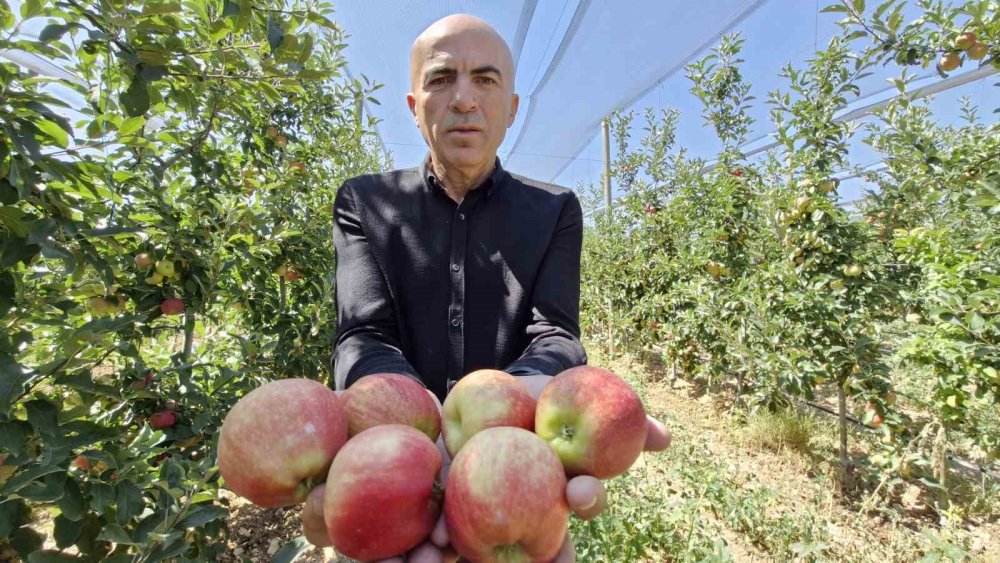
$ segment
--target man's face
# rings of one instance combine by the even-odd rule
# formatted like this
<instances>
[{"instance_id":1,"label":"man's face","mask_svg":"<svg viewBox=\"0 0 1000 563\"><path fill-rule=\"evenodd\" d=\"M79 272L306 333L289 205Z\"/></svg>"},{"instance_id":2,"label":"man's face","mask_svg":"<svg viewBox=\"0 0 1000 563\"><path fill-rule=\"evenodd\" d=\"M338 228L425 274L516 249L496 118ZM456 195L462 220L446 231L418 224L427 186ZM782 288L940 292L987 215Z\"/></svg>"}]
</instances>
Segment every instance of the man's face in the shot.
<instances>
[{"instance_id":1,"label":"man's face","mask_svg":"<svg viewBox=\"0 0 1000 563\"><path fill-rule=\"evenodd\" d=\"M500 38L486 31L473 29L454 33L443 33L428 40L413 56L411 74L414 89L407 97L408 104L415 117L434 159L447 167L472 170L492 163L508 128L512 125L517 112L518 96L513 93L513 70L508 51Z\"/></svg>"}]
</instances>

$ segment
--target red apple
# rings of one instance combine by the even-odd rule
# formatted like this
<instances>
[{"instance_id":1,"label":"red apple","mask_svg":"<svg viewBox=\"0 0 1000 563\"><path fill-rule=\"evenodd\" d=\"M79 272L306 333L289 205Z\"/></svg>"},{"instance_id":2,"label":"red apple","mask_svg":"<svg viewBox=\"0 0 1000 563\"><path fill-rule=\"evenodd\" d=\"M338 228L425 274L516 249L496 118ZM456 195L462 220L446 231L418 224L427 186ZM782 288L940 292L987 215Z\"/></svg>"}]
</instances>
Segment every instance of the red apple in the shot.
<instances>
[{"instance_id":1,"label":"red apple","mask_svg":"<svg viewBox=\"0 0 1000 563\"><path fill-rule=\"evenodd\" d=\"M178 315L184 312L184 302L180 299L174 298L170 298L163 301L160 306L162 314L166 316Z\"/></svg>"},{"instance_id":2,"label":"red apple","mask_svg":"<svg viewBox=\"0 0 1000 563\"><path fill-rule=\"evenodd\" d=\"M947 53L940 58L938 64L939 69L944 72L949 72L958 68L961 64L961 60L958 54L954 53Z\"/></svg>"},{"instance_id":3,"label":"red apple","mask_svg":"<svg viewBox=\"0 0 1000 563\"><path fill-rule=\"evenodd\" d=\"M636 460L645 446L647 427L646 413L639 397L629 385L610 370L593 366L579 366L560 373L546 386L539 397L535 423L536 433L552 446L561 459L568 475L591 475L603 480L624 473Z\"/></svg>"},{"instance_id":4,"label":"red apple","mask_svg":"<svg viewBox=\"0 0 1000 563\"><path fill-rule=\"evenodd\" d=\"M89 459L82 455L78 455L70 465L75 468L85 472L90 470L91 466Z\"/></svg>"},{"instance_id":5,"label":"red apple","mask_svg":"<svg viewBox=\"0 0 1000 563\"><path fill-rule=\"evenodd\" d=\"M413 427L427 435L432 442L436 442L440 434L441 418L439 407L432 395L417 381L407 375L388 373L366 375L356 382L340 396L346 414L348 427L348 436L352 437L369 428L389 424L401 424Z\"/></svg>"},{"instance_id":6,"label":"red apple","mask_svg":"<svg viewBox=\"0 0 1000 563\"><path fill-rule=\"evenodd\" d=\"M526 429L530 431L534 429L536 402L525 387L513 376L502 371L490 369L473 371L461 379L452 389L444 401L442 430L447 451L454 458L465 442L478 432L487 428L502 426L512 426Z\"/></svg>"},{"instance_id":7,"label":"red apple","mask_svg":"<svg viewBox=\"0 0 1000 563\"><path fill-rule=\"evenodd\" d=\"M963 51L968 49L977 43L977 35L972 32L964 32L955 37L954 44L955 48Z\"/></svg>"},{"instance_id":8,"label":"red apple","mask_svg":"<svg viewBox=\"0 0 1000 563\"><path fill-rule=\"evenodd\" d=\"M460 555L468 560L485 562L530 561L551 561L561 548L568 527L569 509L565 497L567 481L560 460L542 439L527 430L511 427L496 427L483 430L471 438L454 459L449 472L445 496L445 521L451 544Z\"/></svg>"},{"instance_id":9,"label":"red apple","mask_svg":"<svg viewBox=\"0 0 1000 563\"><path fill-rule=\"evenodd\" d=\"M433 530L441 511L440 488L436 483L442 464L441 454L434 443L423 433L407 425L390 424L370 428L349 439L330 466L323 503L323 513L330 541L338 552L353 559L368 561L400 555L425 540Z\"/></svg>"},{"instance_id":10,"label":"red apple","mask_svg":"<svg viewBox=\"0 0 1000 563\"><path fill-rule=\"evenodd\" d=\"M149 254L145 253L140 253L134 257L134 261L137 268L144 270L154 265L155 261Z\"/></svg>"},{"instance_id":11,"label":"red apple","mask_svg":"<svg viewBox=\"0 0 1000 563\"><path fill-rule=\"evenodd\" d=\"M154 414L149 417L149 425L154 429L164 429L173 427L177 421L177 415L173 412L168 410L164 410Z\"/></svg>"},{"instance_id":12,"label":"red apple","mask_svg":"<svg viewBox=\"0 0 1000 563\"><path fill-rule=\"evenodd\" d=\"M973 60L980 60L984 58L989 52L989 48L987 45L977 42L968 49L967 54L968 57Z\"/></svg>"},{"instance_id":13,"label":"red apple","mask_svg":"<svg viewBox=\"0 0 1000 563\"><path fill-rule=\"evenodd\" d=\"M218 449L218 466L228 489L262 507L280 507L302 502L316 483L325 477L332 461L347 439L347 423L341 402L332 389L316 381L298 378L269 382L243 396L226 415L220 433Z\"/></svg>"}]
</instances>

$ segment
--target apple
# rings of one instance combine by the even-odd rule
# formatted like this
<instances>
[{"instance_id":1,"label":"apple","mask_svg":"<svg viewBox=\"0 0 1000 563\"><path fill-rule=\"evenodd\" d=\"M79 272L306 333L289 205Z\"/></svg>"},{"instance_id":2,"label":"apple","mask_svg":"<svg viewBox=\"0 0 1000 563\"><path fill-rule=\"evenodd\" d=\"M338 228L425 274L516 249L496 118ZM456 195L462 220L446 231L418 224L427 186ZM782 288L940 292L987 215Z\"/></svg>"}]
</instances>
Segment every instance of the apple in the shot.
<instances>
[{"instance_id":1,"label":"apple","mask_svg":"<svg viewBox=\"0 0 1000 563\"><path fill-rule=\"evenodd\" d=\"M324 479L335 456L347 440L347 422L341 401L330 388L314 380L296 378L268 382L242 397L226 415L221 428L217 454L218 466L227 487L235 493L262 507L279 507L303 502L314 485Z\"/></svg>"},{"instance_id":2,"label":"apple","mask_svg":"<svg viewBox=\"0 0 1000 563\"><path fill-rule=\"evenodd\" d=\"M452 547L465 559L484 562L551 561L561 549L568 527L569 509L565 497L567 480L558 457L542 439L527 430L513 427L496 427L486 429L472 437L454 459L449 472L445 494L444 507L445 522Z\"/></svg>"},{"instance_id":3,"label":"apple","mask_svg":"<svg viewBox=\"0 0 1000 563\"><path fill-rule=\"evenodd\" d=\"M882 424L883 420L881 416L877 413L873 415L872 420L872 424L874 427L878 427Z\"/></svg>"},{"instance_id":4,"label":"apple","mask_svg":"<svg viewBox=\"0 0 1000 563\"><path fill-rule=\"evenodd\" d=\"M287 269L283 277L287 281L292 282L297 280L301 278L301 273L293 268L289 268L291 269Z\"/></svg>"},{"instance_id":5,"label":"apple","mask_svg":"<svg viewBox=\"0 0 1000 563\"><path fill-rule=\"evenodd\" d=\"M956 36L954 42L954 46L956 49L964 51L970 49L973 45L977 44L977 35L972 32L963 32Z\"/></svg>"},{"instance_id":6,"label":"apple","mask_svg":"<svg viewBox=\"0 0 1000 563\"><path fill-rule=\"evenodd\" d=\"M149 417L149 425L154 429L164 429L173 427L177 421L177 415L173 412L168 410L164 410L154 414Z\"/></svg>"},{"instance_id":7,"label":"apple","mask_svg":"<svg viewBox=\"0 0 1000 563\"><path fill-rule=\"evenodd\" d=\"M809 178L805 178L798 183L798 187L801 189L805 190L809 188L813 185L813 181Z\"/></svg>"},{"instance_id":8,"label":"apple","mask_svg":"<svg viewBox=\"0 0 1000 563\"><path fill-rule=\"evenodd\" d=\"M406 552L426 539L433 529L441 513L441 488L437 481L442 465L442 457L436 445L421 431L407 425L389 424L370 428L349 439L337 455L329 469L323 503L323 514L330 541L338 552L353 559L368 561L392 557Z\"/></svg>"},{"instance_id":9,"label":"apple","mask_svg":"<svg viewBox=\"0 0 1000 563\"><path fill-rule=\"evenodd\" d=\"M808 195L803 195L796 199L795 205L797 210L803 213L811 211L813 209L813 205L811 199Z\"/></svg>"},{"instance_id":10,"label":"apple","mask_svg":"<svg viewBox=\"0 0 1000 563\"><path fill-rule=\"evenodd\" d=\"M731 173L732 176L737 177L743 177L744 173L742 169L734 169Z\"/></svg>"},{"instance_id":11,"label":"apple","mask_svg":"<svg viewBox=\"0 0 1000 563\"><path fill-rule=\"evenodd\" d=\"M287 143L287 137L283 134L279 133L275 136L274 141L275 145L279 147L284 147Z\"/></svg>"},{"instance_id":12,"label":"apple","mask_svg":"<svg viewBox=\"0 0 1000 563\"><path fill-rule=\"evenodd\" d=\"M185 307L183 300L176 298L169 298L161 302L160 308L163 315L167 316L178 315L184 312Z\"/></svg>"},{"instance_id":13,"label":"apple","mask_svg":"<svg viewBox=\"0 0 1000 563\"><path fill-rule=\"evenodd\" d=\"M863 271L861 266L857 264L851 264L843 268L844 274L848 277L856 277L860 276Z\"/></svg>"},{"instance_id":14,"label":"apple","mask_svg":"<svg viewBox=\"0 0 1000 563\"><path fill-rule=\"evenodd\" d=\"M75 458L71 464L71 466L79 470L85 472L90 470L91 466L89 459L82 455L80 455Z\"/></svg>"},{"instance_id":15,"label":"apple","mask_svg":"<svg viewBox=\"0 0 1000 563\"><path fill-rule=\"evenodd\" d=\"M348 429L348 436L352 437L369 428L389 424L401 424L413 427L425 434L432 442L436 442L440 434L441 418L439 407L432 395L416 380L406 375L391 373L378 373L364 376L352 385L340 396L347 419Z\"/></svg>"},{"instance_id":16,"label":"apple","mask_svg":"<svg viewBox=\"0 0 1000 563\"><path fill-rule=\"evenodd\" d=\"M830 282L830 286L831 290L835 291L839 291L845 287L844 281L840 279L836 279Z\"/></svg>"},{"instance_id":17,"label":"apple","mask_svg":"<svg viewBox=\"0 0 1000 563\"><path fill-rule=\"evenodd\" d=\"M947 53L940 58L938 64L939 69L944 72L949 72L958 68L961 64L961 60L958 54L954 53Z\"/></svg>"},{"instance_id":18,"label":"apple","mask_svg":"<svg viewBox=\"0 0 1000 563\"><path fill-rule=\"evenodd\" d=\"M289 167L292 169L300 173L304 173L306 170L305 164L300 161L297 160L290 162Z\"/></svg>"},{"instance_id":19,"label":"apple","mask_svg":"<svg viewBox=\"0 0 1000 563\"><path fill-rule=\"evenodd\" d=\"M534 430L536 402L525 387L513 376L502 371L490 369L473 371L461 379L452 389L444 401L442 428L444 440L448 452L453 458L468 440L478 432L487 428L501 426L511 426Z\"/></svg>"},{"instance_id":20,"label":"apple","mask_svg":"<svg viewBox=\"0 0 1000 563\"><path fill-rule=\"evenodd\" d=\"M279 129L274 125L269 125L266 130L265 134L266 138L271 139L275 139L279 134Z\"/></svg>"},{"instance_id":21,"label":"apple","mask_svg":"<svg viewBox=\"0 0 1000 563\"><path fill-rule=\"evenodd\" d=\"M166 278L168 278L174 275L176 271L174 262L171 260L158 260L155 265L155 269L157 273Z\"/></svg>"},{"instance_id":22,"label":"apple","mask_svg":"<svg viewBox=\"0 0 1000 563\"><path fill-rule=\"evenodd\" d=\"M989 52L989 48L987 45L977 42L968 49L967 54L967 58L974 60L980 60L984 58Z\"/></svg>"},{"instance_id":23,"label":"apple","mask_svg":"<svg viewBox=\"0 0 1000 563\"><path fill-rule=\"evenodd\" d=\"M835 179L828 179L823 181L819 185L819 191L822 193L828 193L835 189L839 183L839 180Z\"/></svg>"},{"instance_id":24,"label":"apple","mask_svg":"<svg viewBox=\"0 0 1000 563\"><path fill-rule=\"evenodd\" d=\"M112 308L104 296L96 296L87 300L87 307L90 312L95 315L105 315L109 313Z\"/></svg>"},{"instance_id":25,"label":"apple","mask_svg":"<svg viewBox=\"0 0 1000 563\"><path fill-rule=\"evenodd\" d=\"M538 400L535 422L535 432L551 445L561 460L568 476L589 475L602 479L611 478L624 472L633 464L642 452L646 440L647 422L645 410L638 395L627 383L611 371L600 367L584 365L563 371L545 386Z\"/></svg>"},{"instance_id":26,"label":"apple","mask_svg":"<svg viewBox=\"0 0 1000 563\"><path fill-rule=\"evenodd\" d=\"M150 285L158 285L163 282L164 278L160 273L154 271L151 275L145 278L145 282Z\"/></svg>"},{"instance_id":27,"label":"apple","mask_svg":"<svg viewBox=\"0 0 1000 563\"><path fill-rule=\"evenodd\" d=\"M149 254L145 253L140 253L134 257L134 261L137 268L145 270L154 265L155 261Z\"/></svg>"}]
</instances>

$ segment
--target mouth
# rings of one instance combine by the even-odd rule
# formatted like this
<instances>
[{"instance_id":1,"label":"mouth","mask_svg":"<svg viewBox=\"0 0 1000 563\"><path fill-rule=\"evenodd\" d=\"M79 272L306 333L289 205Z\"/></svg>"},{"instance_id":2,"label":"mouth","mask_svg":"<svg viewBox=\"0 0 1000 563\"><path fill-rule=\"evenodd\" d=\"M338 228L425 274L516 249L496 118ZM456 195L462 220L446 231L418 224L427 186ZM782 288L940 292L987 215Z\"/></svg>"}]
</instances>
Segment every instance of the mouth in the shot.
<instances>
[{"instance_id":1,"label":"mouth","mask_svg":"<svg viewBox=\"0 0 1000 563\"><path fill-rule=\"evenodd\" d=\"M481 130L477 128L467 127L455 127L457 128L450 129L447 133L460 135L465 136L469 136L477 134L481 132Z\"/></svg>"}]
</instances>

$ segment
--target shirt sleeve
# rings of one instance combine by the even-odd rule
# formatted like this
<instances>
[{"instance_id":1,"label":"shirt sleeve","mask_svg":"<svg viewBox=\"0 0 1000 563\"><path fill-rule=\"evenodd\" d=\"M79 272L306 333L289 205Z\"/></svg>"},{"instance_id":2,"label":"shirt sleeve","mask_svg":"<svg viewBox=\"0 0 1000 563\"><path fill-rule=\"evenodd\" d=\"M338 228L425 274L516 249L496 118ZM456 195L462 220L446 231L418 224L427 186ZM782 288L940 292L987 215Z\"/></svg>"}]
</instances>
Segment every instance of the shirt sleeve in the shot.
<instances>
[{"instance_id":1,"label":"shirt sleeve","mask_svg":"<svg viewBox=\"0 0 1000 563\"><path fill-rule=\"evenodd\" d=\"M532 319L525 329L530 342L520 358L503 370L514 375L534 375L538 374L555 375L569 368L586 364L587 356L580 341L579 314L580 284L580 271L583 230L582 208L574 193L563 207L554 232L533 288L531 299Z\"/></svg>"},{"instance_id":2,"label":"shirt sleeve","mask_svg":"<svg viewBox=\"0 0 1000 563\"><path fill-rule=\"evenodd\" d=\"M393 302L387 282L364 233L362 217L349 183L345 181L336 194L333 212L334 219L333 238L336 254L336 280L335 291L337 311L337 335L333 356L334 382L338 390L346 389L364 375L385 372L405 374L424 384L419 375L401 351Z\"/></svg>"}]
</instances>

